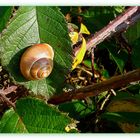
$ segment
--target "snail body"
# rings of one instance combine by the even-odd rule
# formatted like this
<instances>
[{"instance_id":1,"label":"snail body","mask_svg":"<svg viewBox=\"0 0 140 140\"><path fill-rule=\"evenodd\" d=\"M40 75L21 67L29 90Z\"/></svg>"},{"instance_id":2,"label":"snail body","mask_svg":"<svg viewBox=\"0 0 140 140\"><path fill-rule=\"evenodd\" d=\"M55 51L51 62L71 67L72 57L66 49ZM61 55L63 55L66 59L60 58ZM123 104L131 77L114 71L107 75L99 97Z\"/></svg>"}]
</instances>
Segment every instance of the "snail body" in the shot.
<instances>
[{"instance_id":1,"label":"snail body","mask_svg":"<svg viewBox=\"0 0 140 140\"><path fill-rule=\"evenodd\" d=\"M53 64L54 52L52 48L49 44L45 44L46 43L42 44L36 44L28 48L23 54L20 61L20 69L23 76L28 80L37 80L42 79L49 76L52 71L53 67Z\"/></svg>"}]
</instances>

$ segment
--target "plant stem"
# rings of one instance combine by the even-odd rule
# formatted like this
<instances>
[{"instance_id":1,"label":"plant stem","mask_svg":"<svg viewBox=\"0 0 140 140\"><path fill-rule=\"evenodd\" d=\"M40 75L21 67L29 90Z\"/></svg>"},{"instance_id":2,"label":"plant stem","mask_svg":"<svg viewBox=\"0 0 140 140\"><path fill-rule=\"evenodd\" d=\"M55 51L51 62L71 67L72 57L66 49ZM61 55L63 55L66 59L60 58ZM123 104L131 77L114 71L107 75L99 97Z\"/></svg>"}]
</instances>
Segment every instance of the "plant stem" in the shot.
<instances>
[{"instance_id":1,"label":"plant stem","mask_svg":"<svg viewBox=\"0 0 140 140\"><path fill-rule=\"evenodd\" d=\"M125 74L117 76L115 76L105 81L99 82L101 83L96 83L92 85L89 85L89 86L78 89L73 90L69 92L63 93L60 95L54 96L48 100L48 103L54 104L58 104L63 103L69 101L71 101L73 99L83 99L85 98L99 95L102 92L107 91L111 89L114 89L119 88L125 86L130 83L133 82L140 80L140 68L135 70L134 70Z\"/></svg>"},{"instance_id":2,"label":"plant stem","mask_svg":"<svg viewBox=\"0 0 140 140\"><path fill-rule=\"evenodd\" d=\"M87 97L95 96L99 94L104 91L117 88L122 87L132 82L140 80L140 69L138 69L131 72L126 73L126 74L113 77L108 80L92 85L82 88L74 90L70 92L64 93L58 96L55 96L49 99L48 102L48 103L55 104L59 104L67 101L71 101L73 99L83 99ZM124 31L129 27L135 23L139 20L140 20L140 7L138 6L128 8L124 13L117 17L106 26L98 32L87 41L87 50L91 51L91 48L97 45L105 40L106 38L111 37L116 34L120 33Z\"/></svg>"},{"instance_id":3,"label":"plant stem","mask_svg":"<svg viewBox=\"0 0 140 140\"><path fill-rule=\"evenodd\" d=\"M0 96L7 104L15 109L15 104L11 102L8 98L7 96L6 98L6 95L16 90L17 88L17 86L13 86L9 87L6 89L5 90L1 89L0 92Z\"/></svg>"},{"instance_id":4,"label":"plant stem","mask_svg":"<svg viewBox=\"0 0 140 140\"><path fill-rule=\"evenodd\" d=\"M92 36L90 38L87 42L87 50L91 51L91 48L97 45L102 42L106 39L110 37L111 37L117 33L117 34L122 32L128 29L128 27L129 27L135 23L139 20L140 20L140 7L138 6L133 6L129 8L123 13L117 17L106 26Z\"/></svg>"},{"instance_id":5,"label":"plant stem","mask_svg":"<svg viewBox=\"0 0 140 140\"><path fill-rule=\"evenodd\" d=\"M95 75L94 64L94 47L92 47L91 52L91 62L92 74L93 74L91 78L91 81L94 82L95 80L94 73Z\"/></svg>"}]
</instances>

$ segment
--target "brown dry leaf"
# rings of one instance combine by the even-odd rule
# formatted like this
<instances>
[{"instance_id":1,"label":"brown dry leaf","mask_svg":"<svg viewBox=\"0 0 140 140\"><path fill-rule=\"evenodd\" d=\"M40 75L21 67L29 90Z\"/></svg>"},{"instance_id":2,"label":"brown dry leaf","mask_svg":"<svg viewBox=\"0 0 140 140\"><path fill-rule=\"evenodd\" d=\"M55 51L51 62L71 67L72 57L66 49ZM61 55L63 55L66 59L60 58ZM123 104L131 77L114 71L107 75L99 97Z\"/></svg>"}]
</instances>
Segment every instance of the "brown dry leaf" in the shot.
<instances>
[{"instance_id":1,"label":"brown dry leaf","mask_svg":"<svg viewBox=\"0 0 140 140\"><path fill-rule=\"evenodd\" d=\"M112 101L109 105L108 104L107 111L112 112L140 112L140 102L138 100L134 99L126 99L122 100L117 101L119 100L116 101ZM137 128L137 124L129 123L125 123L119 122L121 123L118 123L121 129L126 133L131 133L135 132Z\"/></svg>"}]
</instances>

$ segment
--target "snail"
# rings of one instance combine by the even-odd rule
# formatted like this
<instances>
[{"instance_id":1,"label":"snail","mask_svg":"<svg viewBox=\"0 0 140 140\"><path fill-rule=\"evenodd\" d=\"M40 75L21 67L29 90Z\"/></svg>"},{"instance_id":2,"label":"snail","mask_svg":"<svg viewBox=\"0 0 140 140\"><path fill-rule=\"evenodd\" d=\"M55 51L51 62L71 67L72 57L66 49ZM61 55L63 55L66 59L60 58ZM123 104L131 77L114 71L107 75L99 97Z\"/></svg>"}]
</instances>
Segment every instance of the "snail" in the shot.
<instances>
[{"instance_id":1,"label":"snail","mask_svg":"<svg viewBox=\"0 0 140 140\"><path fill-rule=\"evenodd\" d=\"M21 57L20 64L20 70L23 76L28 80L37 80L45 78L49 76L52 71L53 67L53 64L54 52L52 48L49 44L45 44L46 43L42 44L36 44L31 46L26 50L25 51Z\"/></svg>"}]
</instances>

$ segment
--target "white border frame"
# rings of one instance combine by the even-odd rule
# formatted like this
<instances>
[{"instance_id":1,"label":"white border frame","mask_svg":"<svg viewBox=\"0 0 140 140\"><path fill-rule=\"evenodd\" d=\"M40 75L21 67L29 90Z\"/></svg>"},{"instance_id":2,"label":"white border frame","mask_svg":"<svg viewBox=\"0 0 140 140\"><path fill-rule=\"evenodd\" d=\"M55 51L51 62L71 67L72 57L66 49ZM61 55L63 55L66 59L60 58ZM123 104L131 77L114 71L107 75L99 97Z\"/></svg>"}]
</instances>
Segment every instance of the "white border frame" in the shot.
<instances>
[{"instance_id":1,"label":"white border frame","mask_svg":"<svg viewBox=\"0 0 140 140\"><path fill-rule=\"evenodd\" d=\"M133 6L140 5L140 0L0 0L0 5L12 5L16 6L21 5L29 6L34 5L45 6L43 5L50 6L68 6L72 5L76 6L80 5L81 6L113 6L118 5L123 6L121 5L128 6Z\"/></svg>"}]
</instances>

